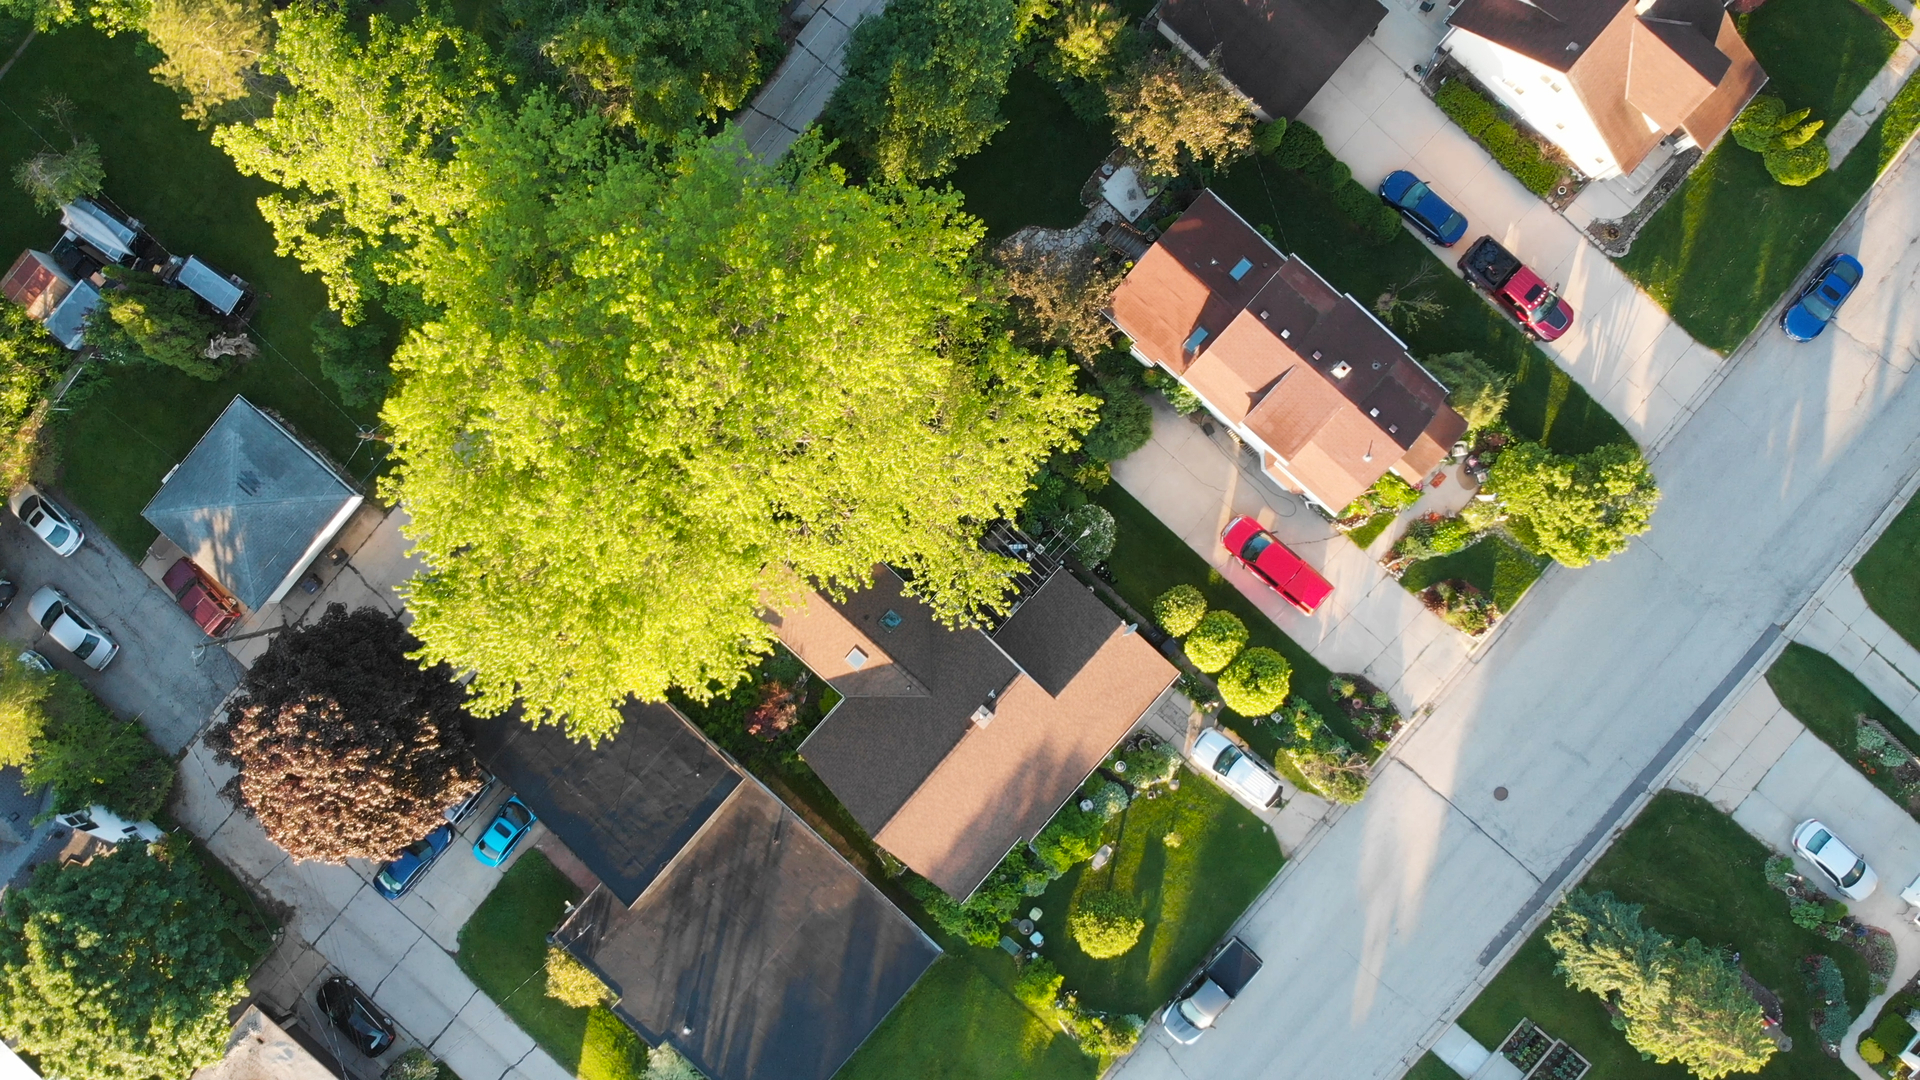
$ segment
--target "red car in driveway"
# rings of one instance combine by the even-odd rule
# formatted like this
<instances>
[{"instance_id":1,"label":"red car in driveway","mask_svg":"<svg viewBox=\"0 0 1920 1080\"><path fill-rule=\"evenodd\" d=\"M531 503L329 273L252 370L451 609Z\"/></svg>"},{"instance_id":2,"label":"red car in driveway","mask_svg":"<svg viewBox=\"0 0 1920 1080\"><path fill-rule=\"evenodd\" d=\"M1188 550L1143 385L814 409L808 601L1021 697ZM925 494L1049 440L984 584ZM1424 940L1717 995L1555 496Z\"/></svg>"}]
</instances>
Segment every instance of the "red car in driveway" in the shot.
<instances>
[{"instance_id":1,"label":"red car in driveway","mask_svg":"<svg viewBox=\"0 0 1920 1080\"><path fill-rule=\"evenodd\" d=\"M239 604L188 558L177 559L164 576L163 585L176 601L210 637L219 637L241 619Z\"/></svg>"},{"instance_id":2,"label":"red car in driveway","mask_svg":"<svg viewBox=\"0 0 1920 1080\"><path fill-rule=\"evenodd\" d=\"M1333 586L1249 516L1241 516L1231 521L1221 538L1229 553L1287 601L1305 614L1312 615L1333 590Z\"/></svg>"}]
</instances>

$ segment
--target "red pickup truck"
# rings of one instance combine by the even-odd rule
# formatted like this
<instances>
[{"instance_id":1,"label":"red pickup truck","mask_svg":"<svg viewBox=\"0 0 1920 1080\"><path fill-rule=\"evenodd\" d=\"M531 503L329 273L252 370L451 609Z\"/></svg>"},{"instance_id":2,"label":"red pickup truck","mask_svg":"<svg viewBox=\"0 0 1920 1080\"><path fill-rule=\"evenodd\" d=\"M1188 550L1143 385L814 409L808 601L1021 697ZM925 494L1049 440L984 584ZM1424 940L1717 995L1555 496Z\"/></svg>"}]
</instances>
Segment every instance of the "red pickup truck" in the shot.
<instances>
[{"instance_id":1,"label":"red pickup truck","mask_svg":"<svg viewBox=\"0 0 1920 1080\"><path fill-rule=\"evenodd\" d=\"M1488 294L1503 308L1516 318L1524 330L1544 342L1561 337L1572 324L1574 313L1570 305L1538 275L1490 236L1481 236L1460 259L1458 265L1468 281Z\"/></svg>"}]
</instances>

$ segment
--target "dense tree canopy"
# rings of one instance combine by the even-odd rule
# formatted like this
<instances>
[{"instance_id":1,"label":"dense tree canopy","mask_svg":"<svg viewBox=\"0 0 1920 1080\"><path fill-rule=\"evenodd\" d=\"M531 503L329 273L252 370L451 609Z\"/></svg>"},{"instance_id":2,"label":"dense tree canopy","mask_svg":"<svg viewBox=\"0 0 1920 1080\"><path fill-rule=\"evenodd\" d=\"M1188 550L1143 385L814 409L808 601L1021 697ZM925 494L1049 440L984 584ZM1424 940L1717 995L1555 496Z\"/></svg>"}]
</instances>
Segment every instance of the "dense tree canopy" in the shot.
<instances>
[{"instance_id":1,"label":"dense tree canopy","mask_svg":"<svg viewBox=\"0 0 1920 1080\"><path fill-rule=\"evenodd\" d=\"M109 286L102 291L99 305L85 318L84 341L114 362L151 362L174 368L193 377L209 381L218 379L228 369L225 361L208 358L208 346L220 326L202 311L197 297L187 290L164 285L152 274L111 266L104 269Z\"/></svg>"},{"instance_id":2,"label":"dense tree canopy","mask_svg":"<svg viewBox=\"0 0 1920 1080\"><path fill-rule=\"evenodd\" d=\"M155 1077L183 1077L223 1057L228 1035L227 1011L244 997L251 950L265 946L188 855L125 844L85 864L41 866L28 887L6 892L0 946L0 1033L17 1048L37 1057L45 1075L102 1080L148 1080Z\"/></svg>"},{"instance_id":3,"label":"dense tree canopy","mask_svg":"<svg viewBox=\"0 0 1920 1080\"><path fill-rule=\"evenodd\" d=\"M28 479L38 455L40 434L49 410L45 395L73 357L18 304L0 305L0 481L11 491Z\"/></svg>"},{"instance_id":4,"label":"dense tree canopy","mask_svg":"<svg viewBox=\"0 0 1920 1080\"><path fill-rule=\"evenodd\" d=\"M1036 466L1086 424L1087 403L1073 391L1067 363L1019 353L997 329L971 251L980 234L953 194L852 188L807 139L779 166L746 163L736 136L686 144L665 176L607 146L598 126L537 95L520 114L484 122L468 138L461 164L486 183L444 257L422 277L447 314L417 331L395 356L399 385L385 408L399 459L393 490L410 508L411 534L434 569L411 585L409 600L428 659L475 670L476 709L500 711L521 697L588 737L616 729L615 701L732 684L772 639L762 604L794 597L804 581L838 589L862 585L878 560L907 569L917 591L948 617L996 604L1005 592L1005 562L976 543L983 524L1014 512Z\"/></svg>"},{"instance_id":5,"label":"dense tree canopy","mask_svg":"<svg viewBox=\"0 0 1920 1080\"><path fill-rule=\"evenodd\" d=\"M1516 443L1503 451L1493 465L1487 486L1511 517L1516 535L1533 550L1574 568L1624 551L1631 538L1648 530L1660 494L1645 460L1634 446L1619 444L1604 446L1580 456L1561 455L1533 443Z\"/></svg>"},{"instance_id":6,"label":"dense tree canopy","mask_svg":"<svg viewBox=\"0 0 1920 1080\"><path fill-rule=\"evenodd\" d=\"M1177 176L1197 162L1222 165L1247 151L1252 146L1253 118L1246 103L1227 88L1209 71L1202 69L1172 50L1162 49L1142 59L1106 90L1118 140L1141 159L1148 171L1164 177Z\"/></svg>"},{"instance_id":7,"label":"dense tree canopy","mask_svg":"<svg viewBox=\"0 0 1920 1080\"><path fill-rule=\"evenodd\" d=\"M1016 61L1018 5L1012 0L895 0L880 14L858 25L847 50L846 73L821 121L828 131L852 147L888 181L921 181L950 173L961 158L980 150L1005 123L998 106Z\"/></svg>"},{"instance_id":8,"label":"dense tree canopy","mask_svg":"<svg viewBox=\"0 0 1920 1080\"><path fill-rule=\"evenodd\" d=\"M0 766L21 766L31 760L33 743L39 738L46 723L46 701L53 688L52 678L19 661L10 650L0 650Z\"/></svg>"},{"instance_id":9,"label":"dense tree canopy","mask_svg":"<svg viewBox=\"0 0 1920 1080\"><path fill-rule=\"evenodd\" d=\"M125 819L136 821L153 819L164 805L174 778L174 763L150 741L140 722L118 720L80 681L65 673L50 675L51 689L43 700L44 722L40 736L32 741L25 777L29 787L52 786L55 812L65 813L100 804Z\"/></svg>"},{"instance_id":10,"label":"dense tree canopy","mask_svg":"<svg viewBox=\"0 0 1920 1080\"><path fill-rule=\"evenodd\" d=\"M188 119L204 120L216 110L248 96L257 66L272 47L272 24L260 0L152 0L144 23L149 40L164 54L163 62L152 69L161 82L186 94L183 112Z\"/></svg>"},{"instance_id":11,"label":"dense tree canopy","mask_svg":"<svg viewBox=\"0 0 1920 1080\"><path fill-rule=\"evenodd\" d=\"M442 824L442 811L478 789L480 781L462 725L464 693L444 664L424 669L408 655L420 645L395 616L371 607L352 611L335 603L313 624L282 633L247 673L236 696L205 738L217 759L240 768L228 792L256 815L270 837L297 858L339 863L354 857L383 860Z\"/></svg>"}]
</instances>

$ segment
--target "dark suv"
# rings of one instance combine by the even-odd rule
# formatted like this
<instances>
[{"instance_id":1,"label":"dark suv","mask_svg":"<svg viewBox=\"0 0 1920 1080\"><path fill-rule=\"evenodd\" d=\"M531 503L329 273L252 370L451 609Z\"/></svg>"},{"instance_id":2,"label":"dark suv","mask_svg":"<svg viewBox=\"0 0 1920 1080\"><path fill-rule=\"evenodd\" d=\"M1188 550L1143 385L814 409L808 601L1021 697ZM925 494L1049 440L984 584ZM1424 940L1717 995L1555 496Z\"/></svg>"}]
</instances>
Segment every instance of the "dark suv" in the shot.
<instances>
[{"instance_id":1,"label":"dark suv","mask_svg":"<svg viewBox=\"0 0 1920 1080\"><path fill-rule=\"evenodd\" d=\"M362 1054L370 1058L378 1057L392 1046L396 1038L394 1023L362 992L347 977L335 975L322 984L316 995L318 1007L339 1031L347 1036Z\"/></svg>"}]
</instances>

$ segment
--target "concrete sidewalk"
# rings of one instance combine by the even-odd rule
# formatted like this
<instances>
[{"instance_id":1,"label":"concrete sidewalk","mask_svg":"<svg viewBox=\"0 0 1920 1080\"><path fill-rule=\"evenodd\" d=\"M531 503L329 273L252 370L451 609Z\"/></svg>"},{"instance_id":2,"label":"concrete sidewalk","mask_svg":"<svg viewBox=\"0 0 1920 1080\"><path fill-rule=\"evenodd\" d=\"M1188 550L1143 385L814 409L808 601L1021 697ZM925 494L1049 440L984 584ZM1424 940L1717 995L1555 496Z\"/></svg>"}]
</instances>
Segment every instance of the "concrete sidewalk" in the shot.
<instances>
[{"instance_id":1,"label":"concrete sidewalk","mask_svg":"<svg viewBox=\"0 0 1920 1080\"><path fill-rule=\"evenodd\" d=\"M753 154L763 161L776 161L821 114L845 73L844 56L854 27L863 19L883 10L886 0L828 0L824 3L802 3L794 16L806 18L806 25L776 71L736 120Z\"/></svg>"},{"instance_id":2,"label":"concrete sidewalk","mask_svg":"<svg viewBox=\"0 0 1920 1080\"><path fill-rule=\"evenodd\" d=\"M1114 479L1225 577L1292 639L1335 672L1361 673L1391 694L1405 715L1427 702L1471 651L1472 640L1430 613L1371 556L1333 529L1329 522L1265 478L1252 456L1234 454L1199 427L1154 395L1154 436L1147 446L1113 465ZM1335 592L1315 615L1307 616L1290 606L1228 556L1218 539L1227 522L1240 513L1252 515L1331 582Z\"/></svg>"},{"instance_id":3,"label":"concrete sidewalk","mask_svg":"<svg viewBox=\"0 0 1920 1080\"><path fill-rule=\"evenodd\" d=\"M1572 223L1530 192L1445 116L1414 80L1410 67L1431 57L1418 51L1419 33L1431 29L1397 6L1391 8L1379 34L1356 50L1300 115L1325 137L1327 147L1351 167L1355 181L1374 188L1390 171L1409 168L1469 218L1468 241L1483 233L1491 234L1549 281L1558 282L1576 314L1575 325L1563 338L1540 347L1622 423L1642 447L1657 448L1725 359L1692 339L1588 241ZM1460 251L1432 250L1451 269Z\"/></svg>"},{"instance_id":4,"label":"concrete sidewalk","mask_svg":"<svg viewBox=\"0 0 1920 1080\"><path fill-rule=\"evenodd\" d=\"M1824 138L1830 150L1830 170L1838 170L1886 107L1920 65L1920 51L1909 40L1901 40L1882 68L1859 94L1846 113L1830 123Z\"/></svg>"},{"instance_id":5,"label":"concrete sidewalk","mask_svg":"<svg viewBox=\"0 0 1920 1080\"><path fill-rule=\"evenodd\" d=\"M1850 671L1909 726L1920 726L1920 650L1916 650L1869 608L1851 574L1847 574L1817 605L1795 637L1797 641L1828 655Z\"/></svg>"}]
</instances>

